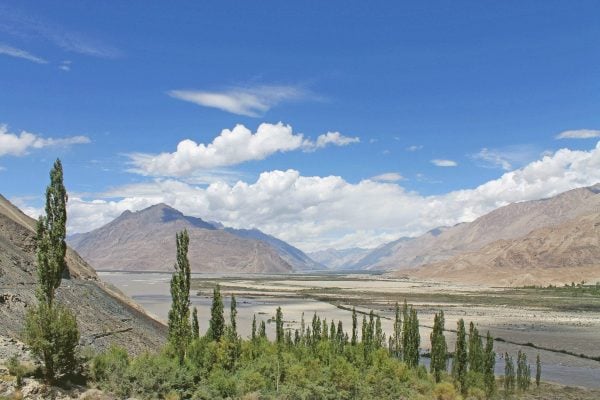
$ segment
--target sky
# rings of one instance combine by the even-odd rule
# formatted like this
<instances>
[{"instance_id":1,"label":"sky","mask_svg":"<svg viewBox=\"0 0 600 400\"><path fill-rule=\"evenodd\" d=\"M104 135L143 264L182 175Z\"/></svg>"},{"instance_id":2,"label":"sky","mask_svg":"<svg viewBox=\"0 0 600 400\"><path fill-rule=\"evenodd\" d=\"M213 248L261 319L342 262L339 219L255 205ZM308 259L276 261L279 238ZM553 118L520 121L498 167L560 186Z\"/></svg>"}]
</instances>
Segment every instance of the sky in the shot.
<instances>
[{"instance_id":1,"label":"sky","mask_svg":"<svg viewBox=\"0 0 600 400\"><path fill-rule=\"evenodd\" d=\"M415 236L434 228L471 220L507 203L541 198L600 181L600 4L596 1L447 2L281 1L160 2L30 1L0 1L0 193L34 217L41 214L49 171L55 158L62 159L69 196L68 233L84 232L100 227L127 210L136 211L162 201L187 214L241 228L259 228L309 252L328 248L373 247L403 236Z\"/></svg>"}]
</instances>

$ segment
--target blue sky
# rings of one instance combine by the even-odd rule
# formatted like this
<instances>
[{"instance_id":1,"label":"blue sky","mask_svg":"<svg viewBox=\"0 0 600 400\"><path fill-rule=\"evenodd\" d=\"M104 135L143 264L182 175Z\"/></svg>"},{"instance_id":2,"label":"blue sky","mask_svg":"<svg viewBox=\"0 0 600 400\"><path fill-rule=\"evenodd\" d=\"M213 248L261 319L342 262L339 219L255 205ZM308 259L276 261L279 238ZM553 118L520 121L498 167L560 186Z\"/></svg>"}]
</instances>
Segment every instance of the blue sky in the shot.
<instances>
[{"instance_id":1,"label":"blue sky","mask_svg":"<svg viewBox=\"0 0 600 400\"><path fill-rule=\"evenodd\" d=\"M72 1L68 2L0 1L0 125L0 192L32 214L38 213L52 160L62 158L72 205L72 232L98 227L128 208L138 209L155 201L166 201L191 214L240 226L254 225L305 248L371 246L399 236L417 234L429 228L473 218L507 202L537 198L595 181L594 165L600 126L600 23L600 4L594 1L454 2L286 2L276 1L151 3L146 1L116 2ZM516 173L544 157L558 163L557 149L569 149L571 159L551 176L527 178L498 194L474 195L489 182L501 182L505 174ZM205 149L225 129L234 130L241 141ZM457 200L445 210L437 210L436 204L467 196L468 203ZM179 142L192 139L187 153L175 154ZM568 169L582 157L592 160L575 172ZM273 206L256 207L261 202L287 202L289 208ZM265 132L260 141L254 135L264 122ZM150 161L158 153L166 153L161 161ZM288 185L274 195L272 188ZM242 123L248 132L233 127Z\"/></svg>"}]
</instances>

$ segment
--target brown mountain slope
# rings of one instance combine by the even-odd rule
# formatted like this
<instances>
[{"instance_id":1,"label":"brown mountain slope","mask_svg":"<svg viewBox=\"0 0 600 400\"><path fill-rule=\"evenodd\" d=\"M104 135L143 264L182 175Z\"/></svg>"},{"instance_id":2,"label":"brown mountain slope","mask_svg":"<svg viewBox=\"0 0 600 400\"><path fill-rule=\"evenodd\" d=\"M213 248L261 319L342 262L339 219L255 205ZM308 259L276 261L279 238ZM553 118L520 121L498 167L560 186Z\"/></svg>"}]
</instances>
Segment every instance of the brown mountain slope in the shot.
<instances>
[{"instance_id":1,"label":"brown mountain slope","mask_svg":"<svg viewBox=\"0 0 600 400\"><path fill-rule=\"evenodd\" d=\"M478 251L460 255L443 262L423 266L416 270L408 271L411 276L441 280L449 280L467 283L479 283L497 285L519 286L533 284L561 284L580 281L595 282L600 281L600 213L593 213L575 218L556 226L537 229L518 239L496 241L485 246ZM403 274L399 271L394 274Z\"/></svg>"},{"instance_id":2,"label":"brown mountain slope","mask_svg":"<svg viewBox=\"0 0 600 400\"><path fill-rule=\"evenodd\" d=\"M62 284L57 293L58 300L69 307L76 315L81 334L81 343L97 349L105 348L113 343L123 346L133 353L155 348L163 343L166 333L164 326L148 316L135 304L115 288L100 281L94 270L79 257L71 248L67 251L67 263L71 278L63 280ZM24 317L28 306L35 304L36 273L35 262L35 221L24 214L0 195L0 322L0 335L18 338L22 334Z\"/></svg>"},{"instance_id":3,"label":"brown mountain slope","mask_svg":"<svg viewBox=\"0 0 600 400\"><path fill-rule=\"evenodd\" d=\"M175 234L184 229L188 230L190 241L188 254L193 272L277 273L291 272L291 265L281 258L273 248L258 240L239 237L223 229L218 229L201 219L185 216L180 212L164 204L159 204L134 213L127 211L115 220L104 226L88 233L73 235L68 241L88 262L100 270L154 271L171 271L175 260L176 249Z\"/></svg>"},{"instance_id":4,"label":"brown mountain slope","mask_svg":"<svg viewBox=\"0 0 600 400\"><path fill-rule=\"evenodd\" d=\"M360 267L367 269L408 269L431 263L440 262L463 253L479 250L486 245L501 239L515 239L523 236L535 229L552 226L556 226L580 215L596 212L600 212L600 183L593 186L575 189L547 199L515 203L499 208L468 223L463 223L450 228L444 228L438 231L434 230L414 239L399 241L393 244L392 250Z\"/></svg>"}]
</instances>

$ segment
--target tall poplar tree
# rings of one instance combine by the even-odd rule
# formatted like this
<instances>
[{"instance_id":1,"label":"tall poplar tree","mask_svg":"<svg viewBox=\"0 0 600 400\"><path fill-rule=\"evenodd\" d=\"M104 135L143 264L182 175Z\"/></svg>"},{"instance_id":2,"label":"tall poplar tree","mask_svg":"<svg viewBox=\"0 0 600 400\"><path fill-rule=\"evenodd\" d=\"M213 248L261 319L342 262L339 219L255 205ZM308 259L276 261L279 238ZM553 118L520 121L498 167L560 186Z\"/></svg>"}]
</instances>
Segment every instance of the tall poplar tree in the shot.
<instances>
[{"instance_id":1,"label":"tall poplar tree","mask_svg":"<svg viewBox=\"0 0 600 400\"><path fill-rule=\"evenodd\" d=\"M195 307L193 308L192 319L192 338L194 339L198 339L199 337L199 324L197 312L197 308Z\"/></svg>"},{"instance_id":2,"label":"tall poplar tree","mask_svg":"<svg viewBox=\"0 0 600 400\"><path fill-rule=\"evenodd\" d=\"M284 340L283 316L282 312L281 307L278 307L276 311L276 341L278 344L282 344Z\"/></svg>"},{"instance_id":3,"label":"tall poplar tree","mask_svg":"<svg viewBox=\"0 0 600 400\"><path fill-rule=\"evenodd\" d=\"M390 350L395 357L399 358L401 354L402 336L402 321L400 307L397 301L395 304L395 315L393 328L392 345Z\"/></svg>"},{"instance_id":4,"label":"tall poplar tree","mask_svg":"<svg viewBox=\"0 0 600 400\"><path fill-rule=\"evenodd\" d=\"M467 395L467 368L468 358L467 351L466 334L464 321L461 317L457 324L457 337L452 371L453 379L463 395Z\"/></svg>"},{"instance_id":5,"label":"tall poplar tree","mask_svg":"<svg viewBox=\"0 0 600 400\"><path fill-rule=\"evenodd\" d=\"M357 344L357 316L355 307L353 307L352 314L352 330L351 345L354 346Z\"/></svg>"},{"instance_id":6,"label":"tall poplar tree","mask_svg":"<svg viewBox=\"0 0 600 400\"><path fill-rule=\"evenodd\" d=\"M486 395L488 399L492 397L496 390L495 369L496 355L493 349L493 339L488 330L486 338L486 344L484 352L484 383Z\"/></svg>"},{"instance_id":7,"label":"tall poplar tree","mask_svg":"<svg viewBox=\"0 0 600 400\"><path fill-rule=\"evenodd\" d=\"M433 329L430 337L431 341L431 355L430 370L434 377L436 382L440 382L442 373L446 371L447 357L447 344L444 335L444 325L445 323L443 310L436 314L435 313Z\"/></svg>"},{"instance_id":8,"label":"tall poplar tree","mask_svg":"<svg viewBox=\"0 0 600 400\"><path fill-rule=\"evenodd\" d=\"M61 162L57 158L50 173L50 184L46 190L46 202L45 207L46 215L39 218L36 229L37 272L38 280L36 294L38 301L38 305L29 309L26 315L24 336L27 343L31 348L33 354L41 360L44 366L44 374L47 381L52 383L58 374L68 374L73 372L77 366L76 355L76 349L79 339L79 333L75 316L69 310L55 302L55 295L63 277L69 277L65 259L66 249L66 225L67 217L66 204L68 199L63 180L63 171Z\"/></svg>"},{"instance_id":9,"label":"tall poplar tree","mask_svg":"<svg viewBox=\"0 0 600 400\"><path fill-rule=\"evenodd\" d=\"M186 350L192 335L192 328L190 322L190 300L189 296L190 290L190 265L187 255L189 243L189 237L186 229L185 231L176 234L176 242L177 254L175 268L171 281L170 286L171 295L172 299L171 308L168 315L169 342L173 348L180 362L183 362Z\"/></svg>"},{"instance_id":10,"label":"tall poplar tree","mask_svg":"<svg viewBox=\"0 0 600 400\"><path fill-rule=\"evenodd\" d=\"M224 309L222 297L221 298L220 286L218 283L213 290L213 298L211 308L211 317L209 321L209 327L207 332L207 336L212 340L216 341L220 341L223 336L225 328Z\"/></svg>"}]
</instances>

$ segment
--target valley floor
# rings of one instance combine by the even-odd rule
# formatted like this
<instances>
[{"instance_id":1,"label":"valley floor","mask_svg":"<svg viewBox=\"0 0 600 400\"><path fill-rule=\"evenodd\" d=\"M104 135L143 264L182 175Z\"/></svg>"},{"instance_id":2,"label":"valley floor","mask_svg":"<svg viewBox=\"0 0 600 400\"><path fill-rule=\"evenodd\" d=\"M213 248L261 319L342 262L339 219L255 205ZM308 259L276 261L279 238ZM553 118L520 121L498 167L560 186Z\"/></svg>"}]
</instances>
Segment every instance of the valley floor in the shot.
<instances>
[{"instance_id":1,"label":"valley floor","mask_svg":"<svg viewBox=\"0 0 600 400\"><path fill-rule=\"evenodd\" d=\"M372 308L383 317L383 330L389 335L392 329L391 318L395 302L406 300L418 308L421 327L421 347L423 352L427 352L434 313L442 309L446 315L446 336L450 350L454 349L454 332L457 320L474 321L484 334L488 329L496 339L495 348L498 356L496 373L502 374L504 367L502 353L507 352L515 355L519 349L525 351L532 363L539 352L543 363L543 379L565 385L600 389L600 338L597 333L600 329L600 296L581 294L571 290L525 289L483 287L398 279L384 279L375 275L321 275L227 276L199 274L193 276L193 291L192 302L198 309L201 323L207 320L213 287L218 281L227 297L232 292L238 299L238 326L243 337L249 335L252 317L267 321L267 330L273 330L272 320L277 305L282 307L286 323L285 327L293 330L299 327L303 311L308 324L314 312L328 319L342 320L345 327L351 326L351 309L354 305L358 311L367 312ZM169 307L169 274L101 273L102 278L116 285L159 319L165 320Z\"/></svg>"}]
</instances>

